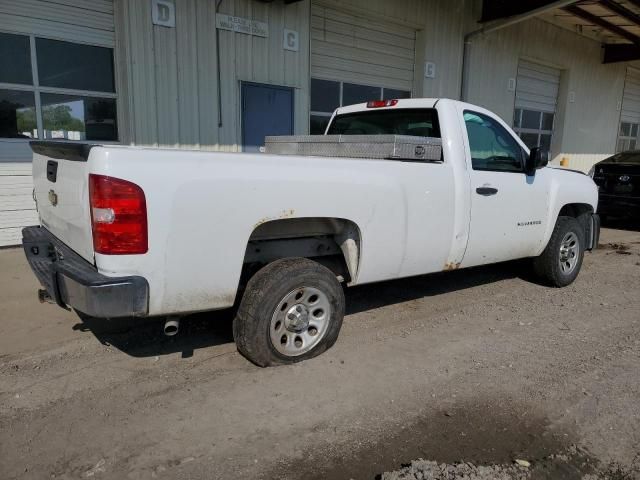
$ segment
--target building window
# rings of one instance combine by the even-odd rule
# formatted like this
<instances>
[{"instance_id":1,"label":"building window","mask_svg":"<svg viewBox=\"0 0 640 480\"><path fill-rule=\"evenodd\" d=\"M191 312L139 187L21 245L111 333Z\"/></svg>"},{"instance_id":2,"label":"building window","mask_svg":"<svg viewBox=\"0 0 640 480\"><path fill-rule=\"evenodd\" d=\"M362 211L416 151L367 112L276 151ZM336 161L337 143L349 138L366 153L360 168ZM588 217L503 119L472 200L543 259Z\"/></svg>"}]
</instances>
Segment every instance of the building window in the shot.
<instances>
[{"instance_id":1,"label":"building window","mask_svg":"<svg viewBox=\"0 0 640 480\"><path fill-rule=\"evenodd\" d=\"M521 138L528 148L541 147L549 152L553 132L554 114L549 112L545 112L526 109L515 109L514 118L514 130Z\"/></svg>"},{"instance_id":2,"label":"building window","mask_svg":"<svg viewBox=\"0 0 640 480\"><path fill-rule=\"evenodd\" d=\"M4 33L0 33L0 64L4 68L0 68L0 83L12 83L24 85L30 85L32 82L32 76L30 54L30 44L29 37L20 35L13 35Z\"/></svg>"},{"instance_id":3,"label":"building window","mask_svg":"<svg viewBox=\"0 0 640 480\"><path fill-rule=\"evenodd\" d=\"M20 91L16 90L0 89L0 137L7 138L38 138L38 134L34 93L29 91Z\"/></svg>"},{"instance_id":4,"label":"building window","mask_svg":"<svg viewBox=\"0 0 640 480\"><path fill-rule=\"evenodd\" d=\"M620 152L630 150L636 150L636 147L638 139L638 134L640 129L640 125L636 123L625 122L621 122L618 140L617 148L616 152Z\"/></svg>"},{"instance_id":5,"label":"building window","mask_svg":"<svg viewBox=\"0 0 640 480\"><path fill-rule=\"evenodd\" d=\"M60 139L82 141L118 141L115 81L112 49L30 36L0 33L0 138L49 139Z\"/></svg>"},{"instance_id":6,"label":"building window","mask_svg":"<svg viewBox=\"0 0 640 480\"><path fill-rule=\"evenodd\" d=\"M311 99L310 134L323 134L335 109L341 106L362 103L371 100L387 99L410 98L411 94L409 91L364 85L318 79L311 79Z\"/></svg>"}]
</instances>

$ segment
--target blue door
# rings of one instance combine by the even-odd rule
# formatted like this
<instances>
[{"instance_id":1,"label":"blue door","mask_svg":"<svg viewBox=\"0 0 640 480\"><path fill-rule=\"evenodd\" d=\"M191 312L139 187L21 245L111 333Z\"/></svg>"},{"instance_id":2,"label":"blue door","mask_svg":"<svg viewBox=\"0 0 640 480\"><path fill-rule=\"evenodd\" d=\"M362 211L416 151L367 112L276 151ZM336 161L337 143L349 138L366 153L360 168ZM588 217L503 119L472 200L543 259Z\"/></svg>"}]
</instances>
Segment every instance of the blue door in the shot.
<instances>
[{"instance_id":1,"label":"blue door","mask_svg":"<svg viewBox=\"0 0 640 480\"><path fill-rule=\"evenodd\" d=\"M242 82L241 87L242 109L242 138L243 152L257 152L264 144L265 135L292 135L294 110L293 103L293 88Z\"/></svg>"}]
</instances>

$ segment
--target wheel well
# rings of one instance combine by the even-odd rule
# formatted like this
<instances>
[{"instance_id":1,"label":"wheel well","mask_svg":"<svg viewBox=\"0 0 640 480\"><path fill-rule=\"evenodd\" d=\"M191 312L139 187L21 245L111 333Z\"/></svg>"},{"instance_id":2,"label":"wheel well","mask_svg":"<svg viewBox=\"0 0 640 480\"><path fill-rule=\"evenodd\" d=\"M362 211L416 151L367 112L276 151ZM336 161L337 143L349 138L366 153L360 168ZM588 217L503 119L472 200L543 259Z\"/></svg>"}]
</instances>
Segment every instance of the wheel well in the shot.
<instances>
[{"instance_id":1,"label":"wheel well","mask_svg":"<svg viewBox=\"0 0 640 480\"><path fill-rule=\"evenodd\" d=\"M345 281L350 283L357 277L361 247L360 230L354 222L345 219L320 217L305 217L272 220L261 224L256 227L249 238L244 258L244 271L250 276L260 267L275 260L290 257L303 257L312 259L324 265Z\"/></svg>"},{"instance_id":2,"label":"wheel well","mask_svg":"<svg viewBox=\"0 0 640 480\"><path fill-rule=\"evenodd\" d=\"M591 216L593 213L593 208L590 204L575 203L573 204L568 204L563 206L557 216L566 216L575 218L580 224L584 230L585 237L589 243L589 239L593 239L592 224ZM590 248L596 248L592 244Z\"/></svg>"},{"instance_id":3,"label":"wheel well","mask_svg":"<svg viewBox=\"0 0 640 480\"><path fill-rule=\"evenodd\" d=\"M577 219L587 214L593 213L593 208L591 205L579 203L574 203L572 204L568 204L563 206L559 212L559 216L568 216L573 217Z\"/></svg>"}]
</instances>

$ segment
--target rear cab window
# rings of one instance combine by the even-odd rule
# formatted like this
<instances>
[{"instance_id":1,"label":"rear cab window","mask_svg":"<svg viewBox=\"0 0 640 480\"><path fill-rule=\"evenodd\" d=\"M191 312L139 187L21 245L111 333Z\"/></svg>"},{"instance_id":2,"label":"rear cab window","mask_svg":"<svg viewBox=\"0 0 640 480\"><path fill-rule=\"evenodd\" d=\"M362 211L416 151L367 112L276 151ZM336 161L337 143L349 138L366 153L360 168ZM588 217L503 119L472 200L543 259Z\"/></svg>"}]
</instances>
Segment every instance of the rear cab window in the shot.
<instances>
[{"instance_id":1,"label":"rear cab window","mask_svg":"<svg viewBox=\"0 0 640 480\"><path fill-rule=\"evenodd\" d=\"M436 109L430 108L422 108L420 109L392 109L361 111L336 115L329 126L326 134L333 135L405 135L437 138L441 138L440 128Z\"/></svg>"}]
</instances>

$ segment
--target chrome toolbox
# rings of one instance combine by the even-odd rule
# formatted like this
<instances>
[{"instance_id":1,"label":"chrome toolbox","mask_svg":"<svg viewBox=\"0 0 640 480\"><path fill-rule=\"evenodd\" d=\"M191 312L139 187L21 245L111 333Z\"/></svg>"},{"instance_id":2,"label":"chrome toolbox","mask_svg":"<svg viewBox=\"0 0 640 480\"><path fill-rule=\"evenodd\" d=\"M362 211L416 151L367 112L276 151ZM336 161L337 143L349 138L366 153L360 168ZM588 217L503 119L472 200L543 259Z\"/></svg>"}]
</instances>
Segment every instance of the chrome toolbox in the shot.
<instances>
[{"instance_id":1,"label":"chrome toolbox","mask_svg":"<svg viewBox=\"0 0 640 480\"><path fill-rule=\"evenodd\" d=\"M440 138L398 135L297 135L295 136L266 136L264 153L271 154L331 157L408 160L415 161L442 161L442 144Z\"/></svg>"}]
</instances>

